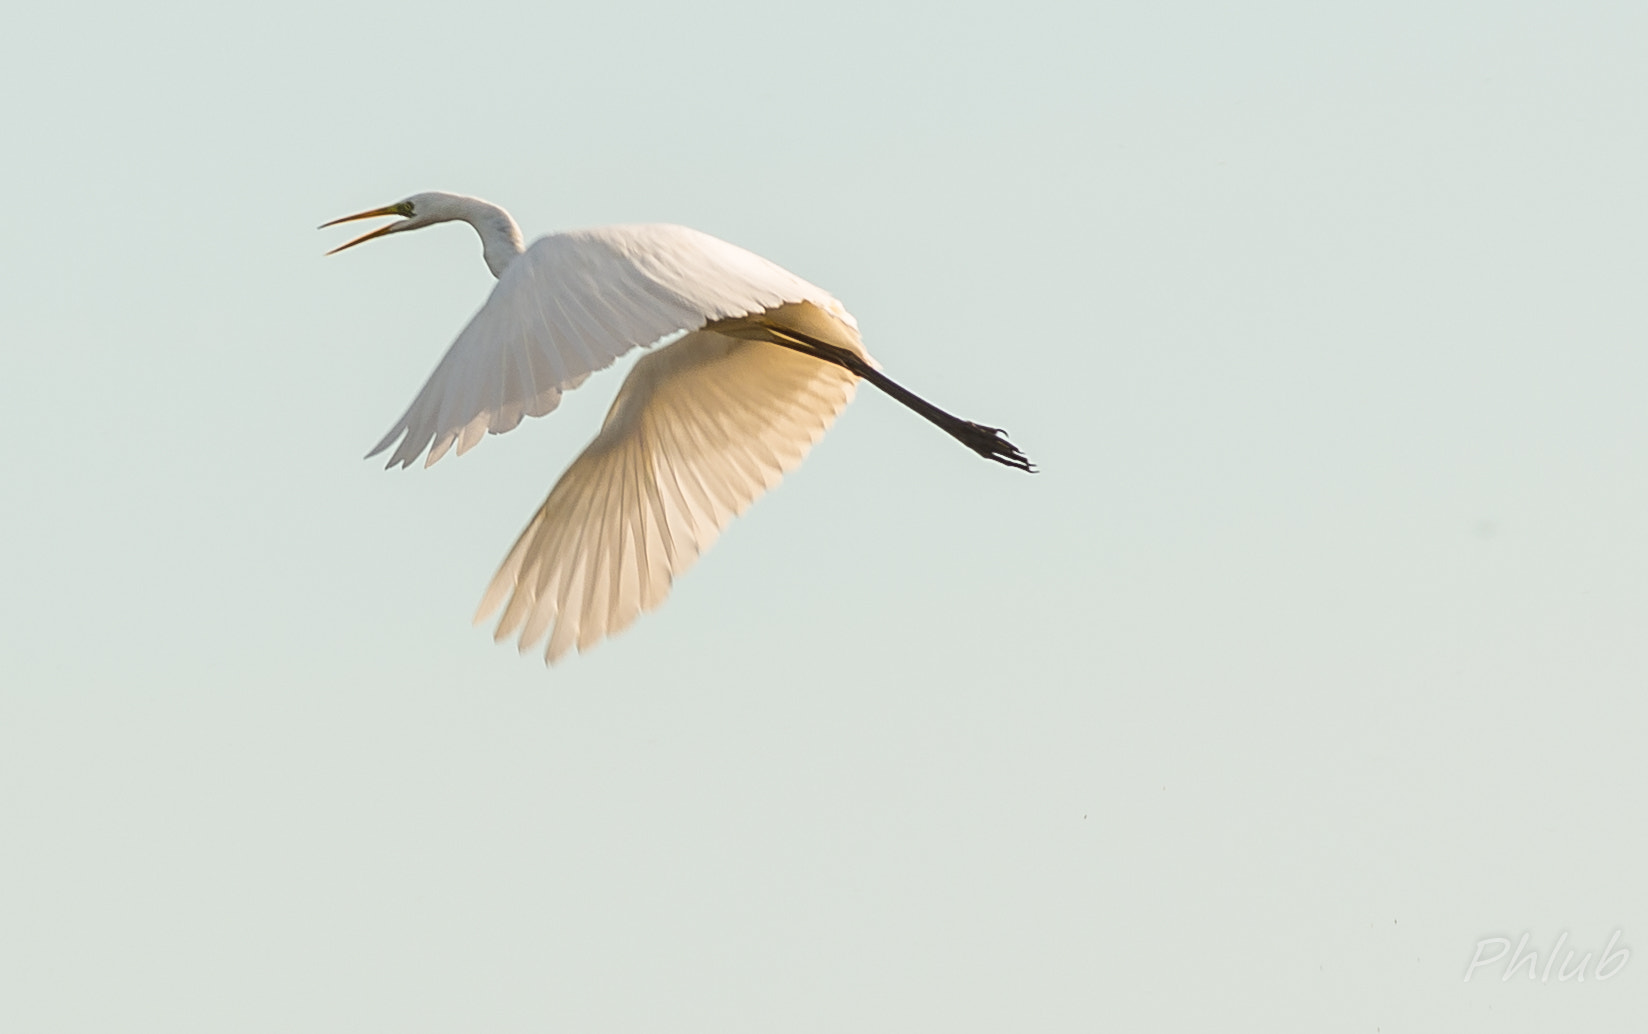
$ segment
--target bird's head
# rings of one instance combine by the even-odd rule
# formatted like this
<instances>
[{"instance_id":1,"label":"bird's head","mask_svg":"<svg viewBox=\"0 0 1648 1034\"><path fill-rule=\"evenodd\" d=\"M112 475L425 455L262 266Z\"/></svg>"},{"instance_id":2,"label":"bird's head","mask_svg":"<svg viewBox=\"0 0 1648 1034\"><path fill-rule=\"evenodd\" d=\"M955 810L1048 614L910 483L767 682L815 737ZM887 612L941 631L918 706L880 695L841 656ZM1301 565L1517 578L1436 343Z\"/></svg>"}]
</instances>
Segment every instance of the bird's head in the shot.
<instances>
[{"instance_id":1,"label":"bird's head","mask_svg":"<svg viewBox=\"0 0 1648 1034\"><path fill-rule=\"evenodd\" d=\"M462 217L454 202L459 200L457 196L438 192L428 192L413 195L393 204L343 217L322 224L320 229L347 222L383 216L400 216L398 220L351 240L326 253L333 254L369 240L389 234L418 228Z\"/></svg>"}]
</instances>

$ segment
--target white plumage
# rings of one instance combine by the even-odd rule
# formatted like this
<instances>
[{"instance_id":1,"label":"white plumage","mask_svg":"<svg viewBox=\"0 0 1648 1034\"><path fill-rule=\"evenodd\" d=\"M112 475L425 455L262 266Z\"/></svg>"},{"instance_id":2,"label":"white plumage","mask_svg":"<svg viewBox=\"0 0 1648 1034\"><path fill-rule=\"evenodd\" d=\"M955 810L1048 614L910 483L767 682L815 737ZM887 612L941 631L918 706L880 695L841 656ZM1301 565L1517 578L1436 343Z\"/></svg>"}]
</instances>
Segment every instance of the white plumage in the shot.
<instances>
[{"instance_id":1,"label":"white plumage","mask_svg":"<svg viewBox=\"0 0 1648 1034\"><path fill-rule=\"evenodd\" d=\"M561 477L498 571L476 614L481 621L509 600L495 634L500 641L519 630L523 644L537 642L554 622L545 655L553 661L575 643L581 650L625 628L642 612L661 604L672 582L710 546L727 523L798 464L853 396L856 378L840 368L767 344L699 330L640 360L626 380L598 436Z\"/></svg>"},{"instance_id":2,"label":"white plumage","mask_svg":"<svg viewBox=\"0 0 1648 1034\"><path fill-rule=\"evenodd\" d=\"M403 415L368 456L393 448L388 465L408 466L427 450L426 466L456 447L460 456L484 437L553 411L562 395L633 348L677 338L634 365L595 439L563 474L497 571L476 615L477 623L503 608L496 639L517 635L523 652L548 637L544 658L552 663L573 646L585 650L664 601L672 580L687 569L733 518L798 464L852 397L859 377L867 377L986 457L1028 470L1030 465L998 432L945 414L883 377L863 348L854 320L830 294L754 254L693 229L668 225L616 226L551 234L523 249L519 230L505 210L478 199L429 192L324 225L382 215L404 216L333 251L380 236L458 218L474 226L498 283Z\"/></svg>"},{"instance_id":3,"label":"white plumage","mask_svg":"<svg viewBox=\"0 0 1648 1034\"><path fill-rule=\"evenodd\" d=\"M635 347L648 345L679 331L696 329L713 320L759 312L789 302L811 301L851 325L853 320L829 294L762 258L699 231L672 225L633 225L557 233L539 239L504 270L488 300L457 339L403 417L370 454L375 455L405 433L389 463L409 466L427 446L431 465L456 442L460 455L479 441L484 432L501 433L515 427L524 416L542 416L555 408L564 392Z\"/></svg>"}]
</instances>

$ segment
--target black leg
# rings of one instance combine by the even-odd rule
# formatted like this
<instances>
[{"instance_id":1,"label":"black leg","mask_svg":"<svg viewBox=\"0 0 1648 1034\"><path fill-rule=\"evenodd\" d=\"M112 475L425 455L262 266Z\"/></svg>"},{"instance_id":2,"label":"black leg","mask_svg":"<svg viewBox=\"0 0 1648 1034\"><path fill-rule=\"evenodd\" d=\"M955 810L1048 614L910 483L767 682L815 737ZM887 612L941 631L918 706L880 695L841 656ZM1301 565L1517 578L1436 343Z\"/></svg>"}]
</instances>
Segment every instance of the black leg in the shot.
<instances>
[{"instance_id":1,"label":"black leg","mask_svg":"<svg viewBox=\"0 0 1648 1034\"><path fill-rule=\"evenodd\" d=\"M861 357L852 351L787 328L763 325L771 334L770 340L774 343L837 365L870 382L887 394L922 416L984 458L1031 473L1037 469L1007 438L1003 430L964 420L937 407L904 388L871 366Z\"/></svg>"}]
</instances>

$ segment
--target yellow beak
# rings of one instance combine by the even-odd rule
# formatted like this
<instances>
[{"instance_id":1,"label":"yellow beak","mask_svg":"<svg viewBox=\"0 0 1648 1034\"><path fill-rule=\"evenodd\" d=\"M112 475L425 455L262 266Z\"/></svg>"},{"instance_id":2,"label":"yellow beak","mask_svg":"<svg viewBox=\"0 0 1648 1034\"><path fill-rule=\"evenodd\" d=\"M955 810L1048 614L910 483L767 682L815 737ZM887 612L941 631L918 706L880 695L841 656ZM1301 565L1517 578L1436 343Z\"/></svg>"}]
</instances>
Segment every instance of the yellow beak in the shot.
<instances>
[{"instance_id":1,"label":"yellow beak","mask_svg":"<svg viewBox=\"0 0 1648 1034\"><path fill-rule=\"evenodd\" d=\"M379 208L343 217L321 224L320 229L347 222L382 216L402 215L397 205L390 205ZM364 242L395 231L401 224L397 222L389 224L345 243L327 252L328 256Z\"/></svg>"}]
</instances>

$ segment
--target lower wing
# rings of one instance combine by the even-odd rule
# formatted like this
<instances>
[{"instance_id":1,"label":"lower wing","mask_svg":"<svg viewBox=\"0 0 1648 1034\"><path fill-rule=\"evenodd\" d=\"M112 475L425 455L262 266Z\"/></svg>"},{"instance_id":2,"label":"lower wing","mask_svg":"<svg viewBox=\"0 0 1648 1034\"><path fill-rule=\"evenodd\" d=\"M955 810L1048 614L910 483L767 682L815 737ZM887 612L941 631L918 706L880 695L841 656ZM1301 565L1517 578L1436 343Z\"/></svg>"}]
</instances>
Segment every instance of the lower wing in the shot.
<instances>
[{"instance_id":1,"label":"lower wing","mask_svg":"<svg viewBox=\"0 0 1648 1034\"><path fill-rule=\"evenodd\" d=\"M554 662L575 645L582 650L619 631L666 599L671 583L709 547L727 524L799 463L853 396L858 378L842 368L762 341L728 336L708 329L690 334L637 362L614 402L599 434L562 476L517 541L488 588L475 618L479 623L504 606L495 637L500 642L518 632L523 653L548 634L545 661Z\"/></svg>"}]
</instances>

